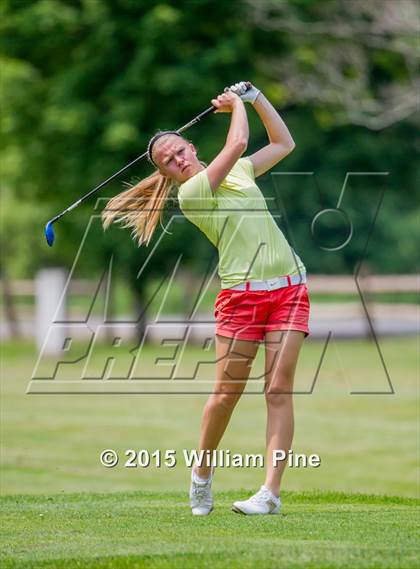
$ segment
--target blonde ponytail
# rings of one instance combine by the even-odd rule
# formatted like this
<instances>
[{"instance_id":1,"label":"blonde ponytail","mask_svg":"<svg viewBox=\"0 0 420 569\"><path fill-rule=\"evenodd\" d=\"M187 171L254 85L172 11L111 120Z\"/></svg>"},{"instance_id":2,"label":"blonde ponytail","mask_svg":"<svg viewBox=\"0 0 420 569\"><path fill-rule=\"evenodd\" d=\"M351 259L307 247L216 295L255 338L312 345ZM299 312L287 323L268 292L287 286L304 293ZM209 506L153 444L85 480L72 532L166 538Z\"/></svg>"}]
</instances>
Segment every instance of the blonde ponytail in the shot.
<instances>
[{"instance_id":1,"label":"blonde ponytail","mask_svg":"<svg viewBox=\"0 0 420 569\"><path fill-rule=\"evenodd\" d=\"M150 241L158 223L161 222L163 210L172 190L178 187L177 183L173 179L163 176L157 169L153 174L142 180L127 190L110 199L102 213L102 220L104 229L108 228L112 222L122 223L124 228L131 228L133 238L137 239L139 247L141 244L149 245Z\"/></svg>"}]
</instances>

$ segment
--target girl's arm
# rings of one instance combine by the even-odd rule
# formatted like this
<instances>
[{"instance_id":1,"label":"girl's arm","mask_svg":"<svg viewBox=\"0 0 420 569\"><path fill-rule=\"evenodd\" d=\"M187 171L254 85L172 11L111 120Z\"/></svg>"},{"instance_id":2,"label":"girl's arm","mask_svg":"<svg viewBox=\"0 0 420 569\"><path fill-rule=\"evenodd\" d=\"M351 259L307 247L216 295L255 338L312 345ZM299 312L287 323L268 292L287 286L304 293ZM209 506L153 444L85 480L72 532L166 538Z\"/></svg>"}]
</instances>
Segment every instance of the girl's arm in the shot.
<instances>
[{"instance_id":1,"label":"girl's arm","mask_svg":"<svg viewBox=\"0 0 420 569\"><path fill-rule=\"evenodd\" d=\"M212 191L216 190L228 174L234 165L246 150L248 144L249 132L248 120L244 104L238 95L231 92L227 92L212 100L212 104L217 107L216 113L221 112L230 112L232 113L230 126L224 148L220 152L209 165L206 170L210 185Z\"/></svg>"},{"instance_id":2,"label":"girl's arm","mask_svg":"<svg viewBox=\"0 0 420 569\"><path fill-rule=\"evenodd\" d=\"M261 92L255 101L253 105L260 118L265 126L270 143L249 157L253 165L254 169L255 177L262 175L285 157L295 148L295 144L291 135L286 125L276 110L273 106Z\"/></svg>"}]
</instances>

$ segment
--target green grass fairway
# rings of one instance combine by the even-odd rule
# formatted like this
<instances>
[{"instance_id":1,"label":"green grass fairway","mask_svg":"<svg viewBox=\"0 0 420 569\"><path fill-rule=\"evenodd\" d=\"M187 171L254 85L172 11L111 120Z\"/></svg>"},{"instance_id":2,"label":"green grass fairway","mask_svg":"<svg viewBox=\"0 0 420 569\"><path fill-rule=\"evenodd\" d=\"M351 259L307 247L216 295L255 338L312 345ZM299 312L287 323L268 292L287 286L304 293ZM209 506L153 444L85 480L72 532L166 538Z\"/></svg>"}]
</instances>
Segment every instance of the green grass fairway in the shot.
<instances>
[{"instance_id":1,"label":"green grass fairway","mask_svg":"<svg viewBox=\"0 0 420 569\"><path fill-rule=\"evenodd\" d=\"M209 517L197 518L190 515L186 493L169 493L147 492L103 494L77 494L41 496L9 496L1 499L4 520L3 529L4 539L2 568L122 568L126 569L145 568L213 569L294 568L414 568L419 566L415 527L419 519L419 502L414 499L338 493L284 493L282 515L247 517L229 511L232 501L244 496L247 492L216 492L216 504L214 512Z\"/></svg>"},{"instance_id":2,"label":"green grass fairway","mask_svg":"<svg viewBox=\"0 0 420 569\"><path fill-rule=\"evenodd\" d=\"M287 468L282 487L283 513L279 516L245 517L230 511L233 500L251 495L264 481L263 468L218 468L214 483L215 511L206 518L192 518L188 503L189 469L182 458L182 450L196 448L205 394L78 394L30 395L26 393L37 355L32 345L10 344L3 348L2 400L2 471L0 507L2 512L2 568L12 568L179 568L244 569L263 568L418 568L420 563L414 532L419 519L418 476L419 407L418 402L418 340L414 338L380 339L380 349L395 392L389 393L386 376L373 341L330 342L321 366L322 342L306 342L297 368L296 386L302 393L295 396L296 422L294 449L296 453L318 453L322 460L320 468ZM261 381L255 378L235 411L220 448L236 453L260 453L264 451L266 413ZM176 449L178 461L175 467L124 468L124 449ZM121 458L116 468L104 468L98 459L102 449L115 449ZM152 345L144 353L143 368L150 373L158 352ZM202 353L194 346L186 350L184 366L192 368ZM208 381L209 390L215 377L213 363L200 370L198 381ZM252 371L262 370L264 354L261 350ZM100 363L108 352L103 346L94 357ZM312 393L307 393L319 366L318 377ZM77 379L78 369L71 367L66 373Z\"/></svg>"},{"instance_id":3,"label":"green grass fairway","mask_svg":"<svg viewBox=\"0 0 420 569\"><path fill-rule=\"evenodd\" d=\"M27 395L26 391L37 355L33 346L10 344L4 347L4 372L2 376L2 493L19 495L45 493L159 491L163 490L184 491L188 487L189 472L182 459L182 449L196 448L202 411L207 395L144 394L140 395ZM287 469L284 480L284 490L303 491L315 489L347 492L418 497L418 450L419 430L418 379L418 341L414 338L380 339L382 354L395 390L395 394L349 394L353 390L387 391L386 378L374 343L359 341L346 342L332 341L324 358L313 393L295 395L296 420L294 446L295 452L320 455L322 462L319 468ZM244 395L236 408L220 448L236 453L260 453L264 451L266 414L261 379L249 384L257 393ZM176 449L179 460L175 468L123 468L124 449ZM256 489L262 484L264 473L261 468L220 468L217 478L218 490ZM296 375L296 385L299 390L307 390L314 378L324 346L319 342L308 342L303 348ZM100 465L99 455L102 450L111 448L121 455L117 468L107 469ZM214 365L206 365L200 373L199 379L208 378L210 390L214 379ZM186 364L190 369L202 354L192 347L186 354ZM145 367L156 358L157 349L151 345L145 357ZM261 350L252 371L262 369L263 355ZM97 354L98 359L108 352L104 349Z\"/></svg>"}]
</instances>

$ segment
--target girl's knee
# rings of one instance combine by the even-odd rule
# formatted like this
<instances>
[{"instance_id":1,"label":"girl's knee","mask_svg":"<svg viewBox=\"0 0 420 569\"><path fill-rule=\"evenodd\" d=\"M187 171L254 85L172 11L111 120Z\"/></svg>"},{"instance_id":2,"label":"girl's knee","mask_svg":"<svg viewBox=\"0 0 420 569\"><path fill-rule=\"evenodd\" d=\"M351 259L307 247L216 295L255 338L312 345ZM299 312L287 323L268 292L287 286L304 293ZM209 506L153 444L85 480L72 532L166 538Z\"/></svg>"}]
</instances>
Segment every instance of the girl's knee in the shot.
<instances>
[{"instance_id":1,"label":"girl's knee","mask_svg":"<svg viewBox=\"0 0 420 569\"><path fill-rule=\"evenodd\" d=\"M288 391L285 389L281 389L280 388L276 389L266 390L265 395L265 399L267 407L272 408L280 408L292 404L293 395L291 387Z\"/></svg>"},{"instance_id":2,"label":"girl's knee","mask_svg":"<svg viewBox=\"0 0 420 569\"><path fill-rule=\"evenodd\" d=\"M209 406L214 407L228 409L233 409L239 400L242 393L238 387L236 391L233 386L230 391L222 391L216 392L212 394L209 400Z\"/></svg>"}]
</instances>

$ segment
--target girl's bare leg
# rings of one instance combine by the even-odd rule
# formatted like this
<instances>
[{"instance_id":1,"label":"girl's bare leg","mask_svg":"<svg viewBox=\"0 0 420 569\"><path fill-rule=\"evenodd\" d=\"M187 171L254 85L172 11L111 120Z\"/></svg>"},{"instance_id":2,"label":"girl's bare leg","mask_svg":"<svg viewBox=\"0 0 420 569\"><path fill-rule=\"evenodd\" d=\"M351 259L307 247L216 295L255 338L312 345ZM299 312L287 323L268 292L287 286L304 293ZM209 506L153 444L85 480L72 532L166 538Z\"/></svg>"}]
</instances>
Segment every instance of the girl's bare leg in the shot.
<instances>
[{"instance_id":1,"label":"girl's bare leg","mask_svg":"<svg viewBox=\"0 0 420 569\"><path fill-rule=\"evenodd\" d=\"M234 408L244 389L251 369L252 363L258 350L259 342L243 340L238 340L216 335L216 379L213 392L209 397L205 406L202 417L199 450L216 450L228 424ZM193 469L199 477L204 479L209 477L211 467L203 464L201 467L197 466Z\"/></svg>"},{"instance_id":2,"label":"girl's bare leg","mask_svg":"<svg viewBox=\"0 0 420 569\"><path fill-rule=\"evenodd\" d=\"M276 331L265 333L265 395L267 410L266 449L266 477L264 485L278 497L282 475L287 461L278 462L277 466L273 466L273 450L281 450L288 451L291 447L294 430L293 397L293 387L295 371L299 354L304 338L304 332L290 330L288 331Z\"/></svg>"}]
</instances>

